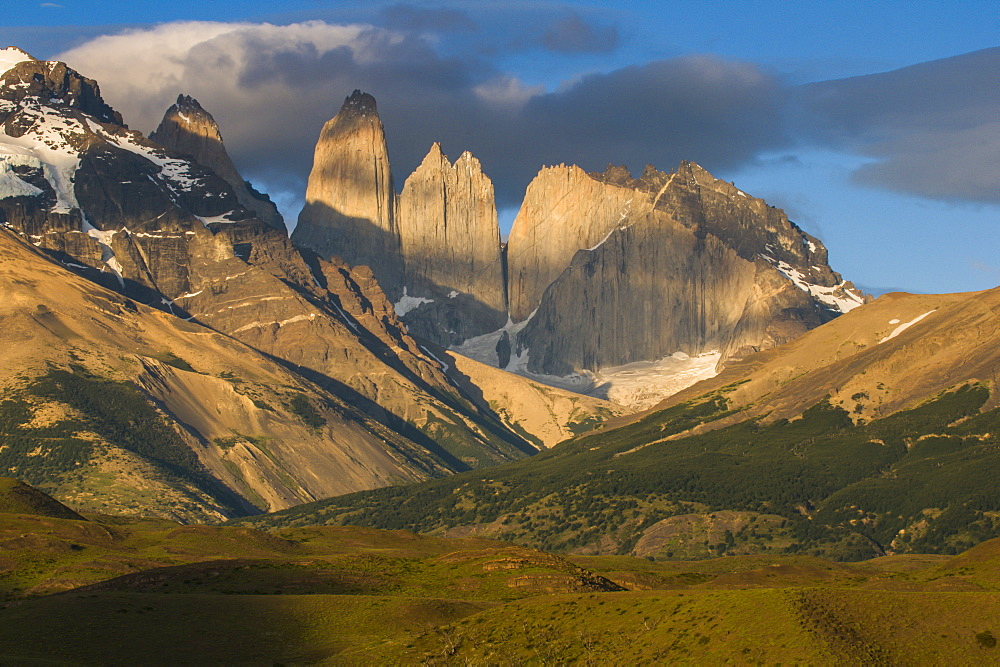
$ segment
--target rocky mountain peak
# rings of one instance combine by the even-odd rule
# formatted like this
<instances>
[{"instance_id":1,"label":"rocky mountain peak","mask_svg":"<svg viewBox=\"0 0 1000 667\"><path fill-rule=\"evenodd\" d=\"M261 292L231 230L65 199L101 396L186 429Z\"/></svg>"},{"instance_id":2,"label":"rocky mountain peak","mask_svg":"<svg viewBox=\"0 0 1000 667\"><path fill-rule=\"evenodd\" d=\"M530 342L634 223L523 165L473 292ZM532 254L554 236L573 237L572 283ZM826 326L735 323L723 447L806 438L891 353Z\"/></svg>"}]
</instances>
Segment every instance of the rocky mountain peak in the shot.
<instances>
[{"instance_id":1,"label":"rocky mountain peak","mask_svg":"<svg viewBox=\"0 0 1000 667\"><path fill-rule=\"evenodd\" d=\"M416 171L419 171L426 168L438 168L442 163L446 163L450 166L447 156L444 155L439 142L434 142L421 162Z\"/></svg>"},{"instance_id":2,"label":"rocky mountain peak","mask_svg":"<svg viewBox=\"0 0 1000 667\"><path fill-rule=\"evenodd\" d=\"M168 109L156 130L148 136L151 140L175 152L191 156L196 162L212 170L232 187L240 205L253 212L259 218L273 228L285 230L284 219L269 198L255 190L239 173L232 161L223 143L222 134L214 117L193 97L181 93L174 104Z\"/></svg>"},{"instance_id":3,"label":"rocky mountain peak","mask_svg":"<svg viewBox=\"0 0 1000 667\"><path fill-rule=\"evenodd\" d=\"M0 73L5 72L18 63L25 61L33 61L37 60L29 54L16 46L9 46L4 49L0 50Z\"/></svg>"},{"instance_id":4,"label":"rocky mountain peak","mask_svg":"<svg viewBox=\"0 0 1000 667\"><path fill-rule=\"evenodd\" d=\"M196 156L200 150L186 150L181 144L189 144L188 148L197 148L193 143L200 143L207 137L221 144L221 133L215 120L193 97L181 94L175 103L166 112L159 126L148 136L153 140L165 146Z\"/></svg>"},{"instance_id":5,"label":"rocky mountain peak","mask_svg":"<svg viewBox=\"0 0 1000 667\"><path fill-rule=\"evenodd\" d=\"M624 165L616 165L609 163L603 172L596 172L589 174L594 179L607 184L625 187L635 187L636 179L633 178L628 168Z\"/></svg>"},{"instance_id":6,"label":"rocky mountain peak","mask_svg":"<svg viewBox=\"0 0 1000 667\"><path fill-rule=\"evenodd\" d=\"M105 103L101 96L98 84L91 79L84 77L64 63L33 60L19 61L0 75L0 99L15 103L36 100L43 104L65 106L84 112L102 122L124 126L121 114Z\"/></svg>"},{"instance_id":7,"label":"rocky mountain peak","mask_svg":"<svg viewBox=\"0 0 1000 667\"><path fill-rule=\"evenodd\" d=\"M355 89L351 95L346 98L338 115L345 117L363 117L378 116L376 100L371 94Z\"/></svg>"},{"instance_id":8,"label":"rocky mountain peak","mask_svg":"<svg viewBox=\"0 0 1000 667\"><path fill-rule=\"evenodd\" d=\"M408 298L421 300L419 307L406 308L406 301L402 301L408 326L413 331L443 344L459 343L466 338L495 330L507 321L507 306L503 275L503 263L492 181L483 173L478 159L466 150L453 164L441 151L440 143L435 142L419 166L406 180L398 201L398 231Z\"/></svg>"},{"instance_id":9,"label":"rocky mountain peak","mask_svg":"<svg viewBox=\"0 0 1000 667\"><path fill-rule=\"evenodd\" d=\"M187 112L204 112L204 109L196 99L188 95L183 94L179 94L175 104L180 111Z\"/></svg>"},{"instance_id":10,"label":"rocky mountain peak","mask_svg":"<svg viewBox=\"0 0 1000 667\"><path fill-rule=\"evenodd\" d=\"M313 166L308 179L305 204L291 238L296 245L308 248L325 258L337 256L352 265L370 266L389 297L397 300L402 292L402 274L397 257L399 248L395 219L395 189L382 124L377 114L374 97L357 89L345 101L339 113L323 126L315 148Z\"/></svg>"},{"instance_id":11,"label":"rocky mountain peak","mask_svg":"<svg viewBox=\"0 0 1000 667\"><path fill-rule=\"evenodd\" d=\"M464 151L454 163L453 167L457 169L460 167L473 172L477 172L481 173L482 169L480 161L469 151Z\"/></svg>"}]
</instances>

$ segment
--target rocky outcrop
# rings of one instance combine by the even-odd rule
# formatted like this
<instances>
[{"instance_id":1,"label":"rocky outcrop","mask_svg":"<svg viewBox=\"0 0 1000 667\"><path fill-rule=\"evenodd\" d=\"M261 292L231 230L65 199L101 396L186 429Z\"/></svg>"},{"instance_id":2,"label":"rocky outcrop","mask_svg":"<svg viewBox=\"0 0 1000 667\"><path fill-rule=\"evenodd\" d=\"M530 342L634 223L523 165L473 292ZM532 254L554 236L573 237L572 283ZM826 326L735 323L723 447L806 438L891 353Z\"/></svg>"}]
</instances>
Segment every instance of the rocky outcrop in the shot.
<instances>
[{"instance_id":1,"label":"rocky outcrop","mask_svg":"<svg viewBox=\"0 0 1000 667\"><path fill-rule=\"evenodd\" d=\"M291 238L297 246L311 249L324 258L336 256L352 265L364 264L372 268L386 293L395 301L402 295L402 269L399 259L399 239L395 221L395 193L382 123L378 115L375 98L356 89L345 101L338 114L322 128L315 150L313 167L308 180L305 204Z\"/></svg>"},{"instance_id":2,"label":"rocky outcrop","mask_svg":"<svg viewBox=\"0 0 1000 667\"><path fill-rule=\"evenodd\" d=\"M544 169L531 185L510 237L508 253L512 318L531 318L517 335L513 353L527 371L558 375L664 357L678 351L693 355L718 350L724 361L783 343L865 301L863 296L828 267L824 246L789 221L784 213L714 177L696 164L685 162L671 175L648 166L640 179L633 179L624 168L612 167L600 174L585 174L575 166Z\"/></svg>"},{"instance_id":3,"label":"rocky outcrop","mask_svg":"<svg viewBox=\"0 0 1000 667\"><path fill-rule=\"evenodd\" d=\"M91 444L74 452L58 441L12 438L9 423L0 428L6 446L0 453L0 466L39 484L65 501L89 511L153 514L178 520L204 522L260 510L274 510L338 494L449 473L453 468L422 446L385 427L356 406L317 385L277 360L210 328L140 305L50 260L8 229L0 229L0 286L7 297L0 304L0 322L8 344L0 350L0 382L6 399L19 402L30 396L26 408L44 420L62 419L62 428L78 429L80 439ZM83 387L96 386L119 401L103 407L96 397L67 407L65 393L33 389L34 383L54 370L72 366ZM132 418L156 410L169 432L154 428L144 448L129 446L129 438L87 420L107 420L109 407ZM166 461L196 463L183 470L163 468L164 447L173 432L173 445L187 444L198 459L176 455ZM149 407L122 401L122 397L142 397ZM106 484L112 474L118 484Z\"/></svg>"},{"instance_id":4,"label":"rocky outcrop","mask_svg":"<svg viewBox=\"0 0 1000 667\"><path fill-rule=\"evenodd\" d=\"M654 212L624 229L614 229L605 241L595 249L578 251L568 268L548 287L533 317L516 338L516 355L528 355L527 370L562 376L582 369L595 370L642 360L659 359L679 351L692 356L715 350L737 351L731 343L738 329L745 348L766 347L782 342L824 322L823 315L807 294L797 289L767 264L747 261L712 234L700 238L681 225Z\"/></svg>"},{"instance_id":5,"label":"rocky outcrop","mask_svg":"<svg viewBox=\"0 0 1000 667\"><path fill-rule=\"evenodd\" d=\"M257 218L276 229L285 230L284 220L274 204L267 196L257 191L241 177L223 145L222 135L214 118L191 96L179 95L175 104L168 109L156 130L148 137L153 141L177 153L188 155L200 164L212 170L230 185L240 204L254 213Z\"/></svg>"},{"instance_id":6,"label":"rocky outcrop","mask_svg":"<svg viewBox=\"0 0 1000 667\"><path fill-rule=\"evenodd\" d=\"M610 166L605 172L589 174L575 166L544 167L529 186L505 247L500 243L491 184L476 159L466 152L452 165L436 143L394 201L382 126L371 97L356 91L321 136L310 182L310 199L292 239L326 257L338 255L352 263L369 265L411 333L474 355L478 359L517 371L560 375L658 359L677 352L692 356L718 352L723 361L784 342L863 302L865 298L830 268L822 244L790 222L783 212L714 177L698 165L684 161L673 174L648 166L638 179L623 167Z\"/></svg>"},{"instance_id":7,"label":"rocky outcrop","mask_svg":"<svg viewBox=\"0 0 1000 667\"><path fill-rule=\"evenodd\" d=\"M396 196L383 133L374 98L357 90L345 102L338 115L324 126L316 150L307 192L307 201L292 237L296 245L313 250L324 258L339 257L353 265L369 265L398 314L415 334L446 346L501 328L508 318L503 264L493 187L477 159L466 151L452 164L436 143Z\"/></svg>"},{"instance_id":8,"label":"rocky outcrop","mask_svg":"<svg viewBox=\"0 0 1000 667\"><path fill-rule=\"evenodd\" d=\"M460 343L467 338L498 329L507 321L507 308L499 230L492 182L483 173L479 161L468 152L463 153L452 166L436 142L420 165L406 181L398 200L398 231L407 295L427 300L404 319L412 331L444 345Z\"/></svg>"}]
</instances>

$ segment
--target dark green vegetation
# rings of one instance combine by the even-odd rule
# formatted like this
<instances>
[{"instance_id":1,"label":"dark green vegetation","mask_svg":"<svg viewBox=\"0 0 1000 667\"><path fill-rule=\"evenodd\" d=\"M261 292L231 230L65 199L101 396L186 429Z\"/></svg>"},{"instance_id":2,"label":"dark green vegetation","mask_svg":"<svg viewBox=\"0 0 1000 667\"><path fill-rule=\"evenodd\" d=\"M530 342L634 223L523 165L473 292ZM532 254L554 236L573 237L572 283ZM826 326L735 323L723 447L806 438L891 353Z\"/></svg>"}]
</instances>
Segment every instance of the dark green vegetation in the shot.
<instances>
[{"instance_id":1,"label":"dark green vegetation","mask_svg":"<svg viewBox=\"0 0 1000 667\"><path fill-rule=\"evenodd\" d=\"M431 533L472 526L480 534L539 548L564 552L633 554L661 558L686 558L745 553L808 553L843 560L859 560L889 551L953 554L1000 533L1000 451L997 447L1000 415L996 410L979 414L990 393L985 387L966 384L916 407L867 424L854 424L847 412L823 401L794 420L749 420L706 433L670 438L692 427L728 416L726 390L651 415L626 427L582 436L522 462L404 487L385 488L316 502L243 522L259 527L288 526L322 523L410 529Z\"/></svg>"},{"instance_id":2,"label":"dark green vegetation","mask_svg":"<svg viewBox=\"0 0 1000 667\"><path fill-rule=\"evenodd\" d=\"M302 394L295 394L289 402L289 406L290 410L300 417L305 424L311 428L315 429L319 429L326 425L327 420L319 414L306 397Z\"/></svg>"},{"instance_id":3,"label":"dark green vegetation","mask_svg":"<svg viewBox=\"0 0 1000 667\"><path fill-rule=\"evenodd\" d=\"M0 513L32 514L57 518L83 520L81 515L49 496L15 478L5 477L0 477Z\"/></svg>"},{"instance_id":4,"label":"dark green vegetation","mask_svg":"<svg viewBox=\"0 0 1000 667\"><path fill-rule=\"evenodd\" d=\"M0 663L162 664L422 664L632 664L647 663L966 664L995 662L1000 604L1000 540L992 540L958 556L900 555L847 565L805 555L738 556L690 562L655 562L624 556L563 557L489 540L435 538L407 532L348 527L284 528L269 534L238 527L184 526L164 520L133 520L92 515L86 522L32 514L0 513Z\"/></svg>"},{"instance_id":5,"label":"dark green vegetation","mask_svg":"<svg viewBox=\"0 0 1000 667\"><path fill-rule=\"evenodd\" d=\"M44 490L52 490L63 484L70 484L87 471L87 464L110 446L119 448L143 461L162 477L176 480L215 497L230 500L229 510L235 512L241 507L238 498L210 475L193 451L140 391L130 383L114 381L96 376L78 365L68 369L51 367L45 375L31 382L23 389L8 393L0 403L0 474L15 475ZM40 417L34 408L46 403L55 413Z\"/></svg>"}]
</instances>

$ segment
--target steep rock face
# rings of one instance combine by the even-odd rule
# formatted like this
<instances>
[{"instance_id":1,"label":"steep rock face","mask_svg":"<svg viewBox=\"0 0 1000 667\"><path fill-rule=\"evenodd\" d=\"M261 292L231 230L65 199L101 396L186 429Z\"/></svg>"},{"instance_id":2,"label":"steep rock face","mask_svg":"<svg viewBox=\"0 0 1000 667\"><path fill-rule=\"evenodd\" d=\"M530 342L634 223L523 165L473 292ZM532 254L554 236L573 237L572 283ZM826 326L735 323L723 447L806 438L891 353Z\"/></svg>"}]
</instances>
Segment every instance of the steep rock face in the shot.
<instances>
[{"instance_id":1,"label":"steep rock face","mask_svg":"<svg viewBox=\"0 0 1000 667\"><path fill-rule=\"evenodd\" d=\"M407 296L428 300L407 313L404 318L412 331L444 345L459 343L466 338L495 330L507 321L507 308L499 230L492 182L483 173L479 161L468 152L463 153L452 166L436 142L420 165L406 181L398 200L398 225Z\"/></svg>"},{"instance_id":2,"label":"steep rock face","mask_svg":"<svg viewBox=\"0 0 1000 667\"><path fill-rule=\"evenodd\" d=\"M611 167L602 174L586 175L576 168L561 167L544 170L529 188L529 195L510 235L511 315L524 318L536 313L517 334L514 353L527 371L560 375L666 356L678 351L692 355L719 350L723 361L784 342L864 302L864 297L829 268L822 244L792 224L782 212L713 177L697 165L685 162L671 175L648 167L638 180L622 168ZM536 277L556 275L549 283Z\"/></svg>"},{"instance_id":3,"label":"steep rock face","mask_svg":"<svg viewBox=\"0 0 1000 667\"><path fill-rule=\"evenodd\" d=\"M313 167L309 177L305 204L291 238L297 246L310 248L326 259L336 255L351 265L363 264L372 267L386 293L395 301L402 293L402 273L399 261L399 242L395 219L395 193L383 128L373 96L356 90L345 101L339 113L322 128L315 150Z\"/></svg>"},{"instance_id":4,"label":"steep rock face","mask_svg":"<svg viewBox=\"0 0 1000 667\"><path fill-rule=\"evenodd\" d=\"M177 153L188 155L200 164L209 168L225 180L232 188L240 204L270 226L281 230L285 229L283 218L269 198L253 189L240 175L224 147L221 133L215 119L193 98L180 94L176 102L167 110L158 127L148 138Z\"/></svg>"},{"instance_id":5,"label":"steep rock face","mask_svg":"<svg viewBox=\"0 0 1000 667\"><path fill-rule=\"evenodd\" d=\"M187 292L189 263L186 242L192 238L209 238L222 228L249 220L253 214L240 206L229 185L211 170L168 151L121 124L121 116L101 100L97 84L60 64L27 60L12 67L0 80L0 219L31 237L35 243L73 262L100 270L99 280L149 303L159 291L169 298Z\"/></svg>"},{"instance_id":6,"label":"steep rock face","mask_svg":"<svg viewBox=\"0 0 1000 667\"><path fill-rule=\"evenodd\" d=\"M797 289L766 263L748 262L714 236L699 238L677 223L653 214L625 229L615 229L599 248L579 251L567 269L547 288L538 310L517 337L517 355L528 354L528 370L561 376L580 369L595 370L642 360L659 359L679 351L692 356L716 350L723 351L723 358L782 343L824 322L824 316L807 294Z\"/></svg>"},{"instance_id":7,"label":"steep rock face","mask_svg":"<svg viewBox=\"0 0 1000 667\"><path fill-rule=\"evenodd\" d=\"M543 292L567 267L577 250L595 246L616 226L628 220L634 211L639 211L645 198L630 189L603 182L591 177L579 167L561 165L543 168L527 188L524 200L511 229L507 249L510 314L514 322L524 321L539 306Z\"/></svg>"}]
</instances>

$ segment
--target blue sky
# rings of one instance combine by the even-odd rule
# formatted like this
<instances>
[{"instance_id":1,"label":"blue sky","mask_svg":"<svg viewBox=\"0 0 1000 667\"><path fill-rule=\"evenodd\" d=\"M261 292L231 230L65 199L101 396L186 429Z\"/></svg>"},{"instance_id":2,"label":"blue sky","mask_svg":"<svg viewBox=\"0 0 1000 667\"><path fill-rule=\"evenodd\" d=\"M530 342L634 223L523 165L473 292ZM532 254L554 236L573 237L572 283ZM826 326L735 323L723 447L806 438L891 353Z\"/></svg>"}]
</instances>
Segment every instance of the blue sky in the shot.
<instances>
[{"instance_id":1,"label":"blue sky","mask_svg":"<svg viewBox=\"0 0 1000 667\"><path fill-rule=\"evenodd\" d=\"M496 183L503 221L509 224L526 183L543 163L576 162L588 170L623 162L637 175L648 161L664 171L687 158L788 212L791 218L827 243L832 267L865 288L939 292L985 289L1000 284L1000 35L1000 15L995 2L697 2L498 2L469 0L448 2L194 1L112 3L83 0L7 1L0 29L0 46L18 45L39 58L60 58L100 82L105 95L135 129L149 132L177 93L193 94L218 119L230 151L246 177L275 197L292 225L301 200L315 136L355 86L375 94L385 124L398 189L434 140L453 158L470 148Z\"/></svg>"}]
</instances>

